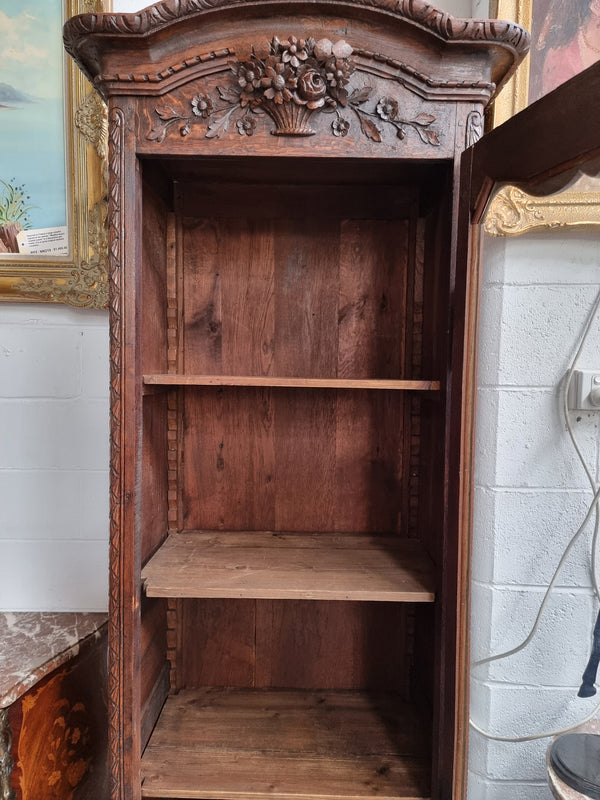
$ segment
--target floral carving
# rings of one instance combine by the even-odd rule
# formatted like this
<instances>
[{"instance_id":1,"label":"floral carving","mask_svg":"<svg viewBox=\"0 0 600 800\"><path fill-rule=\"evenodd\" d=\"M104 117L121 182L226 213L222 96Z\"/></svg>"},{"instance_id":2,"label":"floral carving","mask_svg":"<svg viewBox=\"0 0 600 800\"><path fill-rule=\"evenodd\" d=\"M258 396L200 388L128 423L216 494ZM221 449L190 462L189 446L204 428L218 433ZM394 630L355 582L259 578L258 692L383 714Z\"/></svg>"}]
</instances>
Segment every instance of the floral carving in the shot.
<instances>
[{"instance_id":1,"label":"floral carving","mask_svg":"<svg viewBox=\"0 0 600 800\"><path fill-rule=\"evenodd\" d=\"M266 115L275 123L272 135L309 136L315 133L310 124L314 112L335 114L330 130L335 137L346 137L352 125L342 111L352 111L359 121L362 133L374 142L382 143L383 125L394 127L398 139L404 139L408 129L413 129L425 144L436 146L440 144L438 132L430 127L436 118L424 112L412 119L402 117L398 100L389 96L380 97L370 109L365 105L372 98L373 88L367 85L349 93L348 88L354 69L352 46L343 40L333 42L325 38L318 41L290 36L285 43L273 37L267 55L260 57L253 47L248 60L231 62L234 79L233 85L216 87L218 99L199 92L192 98L188 110L172 104L159 107L154 110L161 122L147 136L148 140L163 141L171 126L178 125L181 136L189 135L195 122L208 120L205 138L219 138L228 131L232 121L241 136L252 136L257 128L257 116Z\"/></svg>"}]
</instances>

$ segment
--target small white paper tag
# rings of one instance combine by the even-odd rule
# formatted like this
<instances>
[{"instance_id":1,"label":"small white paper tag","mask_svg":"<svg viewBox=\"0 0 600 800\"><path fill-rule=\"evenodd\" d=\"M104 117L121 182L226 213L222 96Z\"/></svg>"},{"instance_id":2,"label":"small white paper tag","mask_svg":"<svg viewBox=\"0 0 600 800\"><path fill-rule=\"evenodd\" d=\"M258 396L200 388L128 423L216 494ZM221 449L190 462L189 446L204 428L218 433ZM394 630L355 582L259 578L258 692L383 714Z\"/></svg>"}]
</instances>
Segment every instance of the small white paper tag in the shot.
<instances>
[{"instance_id":1,"label":"small white paper tag","mask_svg":"<svg viewBox=\"0 0 600 800\"><path fill-rule=\"evenodd\" d=\"M45 255L49 256L68 255L69 251L68 240L68 229L66 225L61 227L27 230L19 232L17 236L17 241L20 253L32 255Z\"/></svg>"}]
</instances>

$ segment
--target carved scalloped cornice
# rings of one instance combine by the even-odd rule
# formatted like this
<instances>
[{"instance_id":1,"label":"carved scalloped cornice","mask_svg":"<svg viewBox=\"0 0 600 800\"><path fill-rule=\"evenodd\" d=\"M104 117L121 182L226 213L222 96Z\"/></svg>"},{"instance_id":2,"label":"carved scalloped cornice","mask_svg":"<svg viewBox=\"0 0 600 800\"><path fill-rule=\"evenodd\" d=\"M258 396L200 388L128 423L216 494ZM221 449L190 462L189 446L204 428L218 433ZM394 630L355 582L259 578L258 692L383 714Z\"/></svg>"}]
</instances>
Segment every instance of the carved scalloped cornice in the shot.
<instances>
[{"instance_id":1,"label":"carved scalloped cornice","mask_svg":"<svg viewBox=\"0 0 600 800\"><path fill-rule=\"evenodd\" d=\"M448 42L498 45L513 51L516 62L528 52L530 35L516 23L497 20L481 20L456 18L422 0L341 0L343 5L361 7L367 6L411 23ZM115 36L145 36L177 21L223 8L248 5L247 0L164 0L136 13L126 14L109 13L79 15L67 21L64 27L64 41L67 51L77 60L77 46L81 40L92 34L105 34ZM340 0L328 1L333 5L340 5Z\"/></svg>"}]
</instances>

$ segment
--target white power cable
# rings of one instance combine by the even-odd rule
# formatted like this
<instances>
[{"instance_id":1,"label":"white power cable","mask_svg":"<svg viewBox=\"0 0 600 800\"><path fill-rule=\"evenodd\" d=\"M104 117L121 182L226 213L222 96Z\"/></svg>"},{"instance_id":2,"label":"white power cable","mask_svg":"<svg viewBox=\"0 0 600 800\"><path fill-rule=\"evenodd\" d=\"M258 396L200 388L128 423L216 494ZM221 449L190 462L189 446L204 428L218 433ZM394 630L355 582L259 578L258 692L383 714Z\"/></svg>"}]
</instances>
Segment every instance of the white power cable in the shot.
<instances>
[{"instance_id":1,"label":"white power cable","mask_svg":"<svg viewBox=\"0 0 600 800\"><path fill-rule=\"evenodd\" d=\"M594 496L583 522L570 540L561 557L546 591L535 620L530 632L523 642L510 650L478 660L472 664L472 669L491 662L506 658L519 652L529 644L537 632L544 610L564 564L572 548L583 532L592 514L596 512L594 531L591 546L591 565L592 581L596 595L600 600L600 591L596 566L598 541L600 530L600 489L597 485L576 439L570 418L568 404L569 390L576 367L600 307L600 290L589 314L578 348L568 371L563 397L563 411L569 436L590 483ZM471 727L486 738L497 741L518 743L553 737L573 730L595 717L600 709L600 702L587 717L567 727L554 731L520 737L505 737L492 734L482 729L470 718L469 723Z\"/></svg>"}]
</instances>

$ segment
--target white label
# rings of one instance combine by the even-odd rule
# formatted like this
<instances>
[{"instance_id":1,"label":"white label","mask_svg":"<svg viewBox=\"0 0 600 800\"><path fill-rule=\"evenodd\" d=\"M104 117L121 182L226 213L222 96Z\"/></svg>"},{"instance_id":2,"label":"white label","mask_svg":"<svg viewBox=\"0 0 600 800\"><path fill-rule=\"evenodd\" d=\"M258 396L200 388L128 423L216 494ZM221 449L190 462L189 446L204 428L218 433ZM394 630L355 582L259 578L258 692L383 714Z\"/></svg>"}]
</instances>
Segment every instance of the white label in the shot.
<instances>
[{"instance_id":1,"label":"white label","mask_svg":"<svg viewBox=\"0 0 600 800\"><path fill-rule=\"evenodd\" d=\"M28 230L20 231L17 236L17 241L20 253L32 255L44 255L49 256L68 255L69 251L68 240L68 229L65 225L60 227Z\"/></svg>"}]
</instances>

